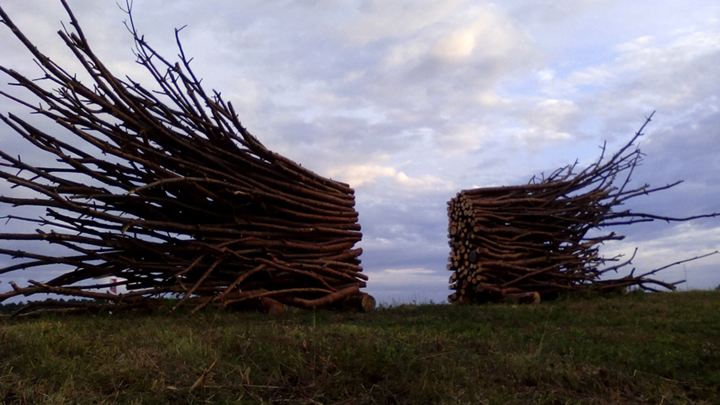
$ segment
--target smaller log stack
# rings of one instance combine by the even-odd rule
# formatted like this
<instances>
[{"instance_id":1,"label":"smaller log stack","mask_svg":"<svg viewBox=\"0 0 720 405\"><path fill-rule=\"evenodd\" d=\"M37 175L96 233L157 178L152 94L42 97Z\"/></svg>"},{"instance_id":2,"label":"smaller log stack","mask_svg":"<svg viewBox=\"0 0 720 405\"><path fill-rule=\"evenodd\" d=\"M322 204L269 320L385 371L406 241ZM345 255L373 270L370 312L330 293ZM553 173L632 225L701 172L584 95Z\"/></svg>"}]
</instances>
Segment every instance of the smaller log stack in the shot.
<instances>
[{"instance_id":1,"label":"smaller log stack","mask_svg":"<svg viewBox=\"0 0 720 405\"><path fill-rule=\"evenodd\" d=\"M575 282L586 280L593 275L586 273L584 264L598 260L597 248L583 249L583 223L595 223L602 215L602 211L593 210L573 200L556 198L558 192L568 186L567 181L549 184L533 184L524 186L489 188L462 191L447 204L450 219L449 232L451 252L447 269L455 271L450 278L451 288L456 291L448 298L452 302L484 302L511 299L538 302L541 295L547 295L561 288L571 288Z\"/></svg>"},{"instance_id":2,"label":"smaller log stack","mask_svg":"<svg viewBox=\"0 0 720 405\"><path fill-rule=\"evenodd\" d=\"M633 269L626 277L611 279L603 275L630 264L633 258L620 263L621 256L606 258L599 255L598 246L606 241L624 239L613 232L588 238L588 232L610 226L657 220L680 221L717 216L717 213L681 218L675 218L613 209L634 197L673 187L679 182L656 188L645 185L635 188L628 187L630 175L641 160L640 148L630 149L650 120L652 114L629 142L609 159L604 160L605 146L598 161L576 174L574 164L558 169L547 178L533 179L528 185L463 190L448 202L450 258L447 268L453 272L449 280L451 291L449 301L455 303L480 303L512 300L534 302L555 297L562 292L581 292L591 290L603 292L623 290L633 285L646 290L656 291L652 286L673 290L678 283L668 283L647 277L668 266L636 276ZM621 185L613 184L624 172L625 178ZM708 256L704 255L678 262L673 265ZM619 263L602 268L608 261Z\"/></svg>"}]
</instances>

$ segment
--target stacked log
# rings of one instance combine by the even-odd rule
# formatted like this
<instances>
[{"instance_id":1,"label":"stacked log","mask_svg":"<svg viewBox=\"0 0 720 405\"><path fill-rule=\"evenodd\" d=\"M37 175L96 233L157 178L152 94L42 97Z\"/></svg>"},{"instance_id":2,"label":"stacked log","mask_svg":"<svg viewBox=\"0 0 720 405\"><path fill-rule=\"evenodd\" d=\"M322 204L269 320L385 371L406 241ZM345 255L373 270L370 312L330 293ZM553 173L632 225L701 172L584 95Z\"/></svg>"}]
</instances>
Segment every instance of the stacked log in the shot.
<instances>
[{"instance_id":1,"label":"stacked log","mask_svg":"<svg viewBox=\"0 0 720 405\"><path fill-rule=\"evenodd\" d=\"M600 255L598 248L605 241L624 239L613 232L588 238L589 231L612 226L657 220L680 221L717 216L717 213L683 218L674 218L634 212L613 210L631 198L674 187L678 182L654 189L647 184L636 188L628 188L630 176L643 155L638 148L630 149L650 120L652 114L630 142L608 160L603 160L605 146L599 160L581 172L574 174L575 164L558 169L548 178L534 179L527 185L463 190L448 202L450 255L447 269L453 271L449 281L452 292L448 301L476 303L513 300L532 302L554 297L561 293L594 290L604 292L621 290L634 286L649 290L657 286L673 290L678 283L668 283L647 277L668 266L636 276L633 271L627 276L617 279L603 277L608 273L630 264L633 258L620 263L621 256L606 258ZM621 185L614 184L623 172L627 175ZM604 268L607 262L620 262Z\"/></svg>"},{"instance_id":2,"label":"stacked log","mask_svg":"<svg viewBox=\"0 0 720 405\"><path fill-rule=\"evenodd\" d=\"M40 226L34 233L0 233L0 241L43 241L64 246L75 253L61 257L23 250L0 249L0 253L25 261L0 269L0 274L43 266L71 269L47 282L30 281L30 285L0 294L0 302L13 296L49 293L105 300L119 308L148 307L161 297L178 296L177 306L191 303L196 310L208 305L255 305L276 312L285 304L305 308L339 305L349 300L368 310L375 305L373 299L360 291L367 279L359 263L362 250L354 245L362 239L353 189L346 184L323 177L264 147L240 122L232 106L216 92L207 94L194 74L178 40L180 62L172 64L154 51L135 30L129 8L129 28L135 41L137 59L155 79L157 88L147 88L129 78L114 76L91 49L74 15L63 0L74 30L58 32L92 80L85 84L39 51L0 7L1 20L32 53L45 73L40 83L4 66L0 69L37 99L26 102L4 91L0 94L55 123L74 137L74 142L49 134L14 114L0 115L2 121L57 164L33 165L0 150L0 178L13 187L28 190L34 197L0 195L0 203L5 205L46 208L40 219L7 214L4 218ZM117 295L102 291L123 286L128 293ZM40 85L44 82L56 87L50 91ZM114 277L120 282L97 282ZM33 304L33 311L43 307Z\"/></svg>"},{"instance_id":3,"label":"stacked log","mask_svg":"<svg viewBox=\"0 0 720 405\"><path fill-rule=\"evenodd\" d=\"M465 300L481 302L520 297L539 302L541 294L556 290L558 286L569 287L581 280L588 280L591 276L585 272L585 262L597 260L597 248L582 249L583 232L576 232L582 223L596 221L601 213L563 199L552 198L567 185L566 181L552 184L489 188L462 191L449 202L451 258L447 268L455 271L450 279L452 289L457 292L450 296L450 301ZM530 281L529 285L522 280Z\"/></svg>"}]
</instances>

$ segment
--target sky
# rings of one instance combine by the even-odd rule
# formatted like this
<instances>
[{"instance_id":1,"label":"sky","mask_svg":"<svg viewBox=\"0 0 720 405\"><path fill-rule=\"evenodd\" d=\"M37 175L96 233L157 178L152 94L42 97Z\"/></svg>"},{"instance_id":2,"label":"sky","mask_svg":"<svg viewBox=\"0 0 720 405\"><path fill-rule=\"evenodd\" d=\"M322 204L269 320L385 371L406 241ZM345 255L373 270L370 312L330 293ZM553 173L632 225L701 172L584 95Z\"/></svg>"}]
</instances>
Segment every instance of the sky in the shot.
<instances>
[{"instance_id":1,"label":"sky","mask_svg":"<svg viewBox=\"0 0 720 405\"><path fill-rule=\"evenodd\" d=\"M349 183L354 189L363 232L363 265L369 280L366 290L382 302L445 302L448 292L447 202L463 189L527 183L533 175L547 174L578 159L580 168L595 162L605 141L610 152L626 144L652 112L657 111L639 143L645 159L633 176L634 185L662 186L683 179L683 183L669 190L632 200L624 208L661 215L686 216L720 211L720 3L716 0L669 1L557 0L508 0L501 2L454 0L204 0L134 0L133 13L136 26L154 48L169 58L177 54L173 28L186 27L179 33L186 53L194 57L193 67L206 89L216 89L232 102L244 126L267 147L324 176ZM720 217L689 222L639 224L611 229L627 238L601 247L604 256L637 253L632 266L642 272L720 249ZM96 53L115 74L149 84L149 77L133 59L131 37L122 23L128 18L113 0L68 0ZM56 33L68 19L58 0L0 0L0 4L38 47L61 65L80 70ZM662 271L657 277L666 281L688 280L679 289L709 289L720 285L720 254ZM35 78L41 76L31 57L5 27L0 28L0 63ZM29 158L36 153L5 126L0 126L0 149ZM49 276L29 271L0 275L0 292L8 290L7 281ZM16 105L0 99L0 112L28 114ZM0 89L13 92L7 77L2 77ZM0 193L9 193L7 184L0 184Z\"/></svg>"}]
</instances>

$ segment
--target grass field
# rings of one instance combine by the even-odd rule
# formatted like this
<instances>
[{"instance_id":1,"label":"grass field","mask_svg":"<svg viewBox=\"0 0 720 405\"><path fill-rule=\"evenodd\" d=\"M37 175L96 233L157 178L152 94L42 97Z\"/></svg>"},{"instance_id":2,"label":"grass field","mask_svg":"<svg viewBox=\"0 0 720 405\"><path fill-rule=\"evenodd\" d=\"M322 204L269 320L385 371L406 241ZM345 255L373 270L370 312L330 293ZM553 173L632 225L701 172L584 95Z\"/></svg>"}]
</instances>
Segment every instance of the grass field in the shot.
<instances>
[{"instance_id":1,"label":"grass field","mask_svg":"<svg viewBox=\"0 0 720 405\"><path fill-rule=\"evenodd\" d=\"M0 320L0 402L4 404L114 404L203 404L207 403L324 404L605 404L644 403L651 404L720 403L720 291L692 292L563 299L534 306L496 305L475 306L409 305L381 308L372 313L340 313L321 311L293 311L275 318L263 314L208 311L191 316L181 313L173 316L116 314Z\"/></svg>"}]
</instances>

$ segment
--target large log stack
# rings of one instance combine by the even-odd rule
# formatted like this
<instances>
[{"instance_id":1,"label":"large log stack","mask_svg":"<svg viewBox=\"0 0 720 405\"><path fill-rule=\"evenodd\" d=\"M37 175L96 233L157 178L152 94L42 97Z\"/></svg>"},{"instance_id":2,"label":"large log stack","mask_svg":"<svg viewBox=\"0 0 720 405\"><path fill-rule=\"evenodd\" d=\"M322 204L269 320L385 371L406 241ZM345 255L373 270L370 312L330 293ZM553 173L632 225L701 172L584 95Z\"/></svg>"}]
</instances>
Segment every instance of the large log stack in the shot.
<instances>
[{"instance_id":1,"label":"large log stack","mask_svg":"<svg viewBox=\"0 0 720 405\"><path fill-rule=\"evenodd\" d=\"M59 135L51 135L14 114L0 115L1 120L48 158L39 166L0 150L0 178L23 193L0 196L2 206L43 207L46 215L36 218L18 215L4 216L10 221L21 221L39 228L33 233L0 233L0 240L17 245L19 241L42 241L63 246L74 253L59 257L46 252L1 248L0 253L25 260L0 270L0 274L45 266L58 270L58 276L46 282L31 281L29 285L0 294L0 302L14 296L48 293L100 299L117 308L147 307L160 297L175 294L181 304L192 304L196 310L210 304L218 306L253 304L278 309L281 303L306 308L340 305L343 301L359 302L368 310L375 302L360 291L367 279L360 264L361 249L353 247L362 237L352 188L345 184L324 178L267 149L241 125L231 104L215 92L208 94L196 78L178 40L180 62L170 62L158 55L135 30L129 8L129 29L135 40L137 61L155 78L156 88L147 88L129 78L119 79L96 57L68 5L62 0L74 31L64 30L58 33L85 69L90 83L84 83L40 52L0 7L1 20L34 56L45 74L38 83L5 66L0 69L36 98L28 102L3 90L1 95L56 123ZM85 303L60 310L84 310L89 306ZM107 291L119 287L125 294L116 295ZM43 309L36 303L27 309ZM42 87L48 82L54 89Z\"/></svg>"},{"instance_id":2,"label":"large log stack","mask_svg":"<svg viewBox=\"0 0 720 405\"><path fill-rule=\"evenodd\" d=\"M574 173L575 164L561 168L547 178L534 179L527 185L507 187L485 188L462 191L448 203L449 233L451 251L447 268L453 272L450 278L450 289L454 290L448 301L478 303L493 301L514 300L534 302L568 291L615 291L634 286L650 290L657 286L673 290L676 284L648 278L660 268L637 276L633 271L627 276L618 279L608 278L603 275L630 264L632 259L607 267L600 268L608 262L620 262L620 257L603 258L597 249L604 241L624 239L613 232L603 235L599 232L590 232L604 227L656 220L681 221L718 215L712 214L683 218L672 218L634 212L613 210L631 198L674 187L679 182L652 189L647 184L636 188L628 188L630 176L642 157L639 148L631 148L649 121L649 117L630 142L608 160L603 162L604 152L596 163L578 173ZM622 184L614 184L623 171L626 176Z\"/></svg>"}]
</instances>

